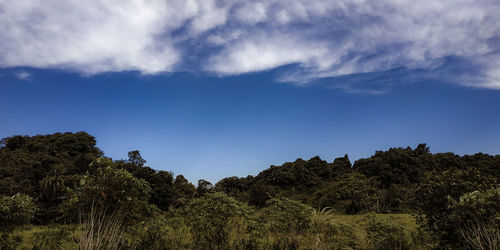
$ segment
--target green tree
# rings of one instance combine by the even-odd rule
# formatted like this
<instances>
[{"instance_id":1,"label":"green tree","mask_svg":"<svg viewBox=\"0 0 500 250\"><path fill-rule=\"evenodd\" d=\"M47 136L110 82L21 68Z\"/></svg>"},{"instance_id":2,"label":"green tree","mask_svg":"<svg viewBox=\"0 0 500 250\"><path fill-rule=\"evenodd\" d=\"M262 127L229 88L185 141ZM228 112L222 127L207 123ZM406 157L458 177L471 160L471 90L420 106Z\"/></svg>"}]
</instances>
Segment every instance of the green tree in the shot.
<instances>
[{"instance_id":1,"label":"green tree","mask_svg":"<svg viewBox=\"0 0 500 250\"><path fill-rule=\"evenodd\" d=\"M203 196L205 193L209 192L213 189L213 185L210 182L203 179L200 179L198 182L198 184L196 190L196 196L199 197Z\"/></svg>"},{"instance_id":2,"label":"green tree","mask_svg":"<svg viewBox=\"0 0 500 250\"><path fill-rule=\"evenodd\" d=\"M0 150L0 194L12 196L17 193L25 193L37 200L37 204L40 209L36 216L37 221L44 223L52 222L58 216L57 209L61 202L67 194L65 190L77 184L83 174L89 170L89 164L98 157L102 156L102 152L96 146L96 139L84 132L76 133L57 133L49 135L25 136L15 136L2 139Z\"/></svg>"},{"instance_id":3,"label":"green tree","mask_svg":"<svg viewBox=\"0 0 500 250\"><path fill-rule=\"evenodd\" d=\"M23 194L18 194L11 196L0 196L0 219L1 231L6 232L12 231L16 227L24 225L28 223L33 219L35 214L38 210L33 200L30 196Z\"/></svg>"},{"instance_id":4,"label":"green tree","mask_svg":"<svg viewBox=\"0 0 500 250\"><path fill-rule=\"evenodd\" d=\"M186 204L192 199L193 199L196 192L196 189L193 184L189 183L189 181L182 175L177 175L173 183L173 191L174 189L173 196L173 200L172 204L176 207L178 207L182 206Z\"/></svg>"},{"instance_id":5,"label":"green tree","mask_svg":"<svg viewBox=\"0 0 500 250\"><path fill-rule=\"evenodd\" d=\"M193 200L184 208L182 212L187 223L192 228L192 232L196 246L201 249L225 249L229 248L229 234L230 232L228 227L233 217L237 217L249 219L250 218L251 210L244 204L237 201L233 198L221 193L208 193L204 196Z\"/></svg>"},{"instance_id":6,"label":"green tree","mask_svg":"<svg viewBox=\"0 0 500 250\"><path fill-rule=\"evenodd\" d=\"M149 183L141 179L134 177L131 173L126 170L115 167L110 159L103 158L99 158L92 164L96 169L90 173L83 176L68 202L61 207L65 210L66 214L74 215L73 209L77 208L83 213L90 211L92 207L99 209L103 209L110 213L118 211L126 212L126 221L132 221L147 215L147 209L150 209L148 202L150 198L151 188Z\"/></svg>"},{"instance_id":7,"label":"green tree","mask_svg":"<svg viewBox=\"0 0 500 250\"><path fill-rule=\"evenodd\" d=\"M287 198L274 198L266 201L266 207L262 210L261 219L265 221L266 227L272 235L275 235L276 240L273 244L273 248L284 249L298 248L299 241L298 239L299 235L306 232L311 227L311 216L314 210L312 208L297 201L291 200Z\"/></svg>"},{"instance_id":8,"label":"green tree","mask_svg":"<svg viewBox=\"0 0 500 250\"><path fill-rule=\"evenodd\" d=\"M462 237L458 239L461 244L466 245L472 248L483 249L493 249L500 247L500 187L497 187L481 191L477 190L463 195L457 200L452 199L451 204L449 208L450 212L444 223L455 226L456 230Z\"/></svg>"},{"instance_id":9,"label":"green tree","mask_svg":"<svg viewBox=\"0 0 500 250\"><path fill-rule=\"evenodd\" d=\"M17 227L24 225L30 222L34 217L38 209L33 200L30 196L23 194L18 194L11 196L0 196L0 249L14 249L16 245L20 244L21 238L11 235L12 231Z\"/></svg>"},{"instance_id":10,"label":"green tree","mask_svg":"<svg viewBox=\"0 0 500 250\"><path fill-rule=\"evenodd\" d=\"M380 198L378 195L375 185L367 178L364 175L356 173L350 173L337 177L340 179L330 183L330 184L317 192L312 196L313 202L317 207L331 207L337 210L351 214L367 211L371 211L377 208L377 203Z\"/></svg>"},{"instance_id":11,"label":"green tree","mask_svg":"<svg viewBox=\"0 0 500 250\"><path fill-rule=\"evenodd\" d=\"M138 150L133 150L135 151L130 151L128 154L129 160L128 158L128 162L138 166L141 167L143 167L146 162L147 161L143 159Z\"/></svg>"},{"instance_id":12,"label":"green tree","mask_svg":"<svg viewBox=\"0 0 500 250\"><path fill-rule=\"evenodd\" d=\"M473 199L475 194L480 194L497 186L495 178L483 175L475 169L460 170L455 169L442 172L432 173L427 176L426 181L422 183L414 190L413 199L413 207L418 210L419 218L419 222L428 230L435 233L440 238L441 246L450 246L463 247L463 242L462 237L457 230L466 221L471 218L478 218L486 214L482 209L491 213L498 210L498 198L494 198L495 196L485 196L479 195L477 200ZM489 197L493 200L484 199Z\"/></svg>"}]
</instances>

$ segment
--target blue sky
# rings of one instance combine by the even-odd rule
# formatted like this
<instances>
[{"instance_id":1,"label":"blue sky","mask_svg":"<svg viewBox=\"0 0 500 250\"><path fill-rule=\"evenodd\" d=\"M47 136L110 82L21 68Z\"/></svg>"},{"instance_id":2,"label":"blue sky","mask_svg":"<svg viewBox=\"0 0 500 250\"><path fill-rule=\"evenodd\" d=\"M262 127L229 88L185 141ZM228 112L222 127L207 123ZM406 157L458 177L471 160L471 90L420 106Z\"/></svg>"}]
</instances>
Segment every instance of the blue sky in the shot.
<instances>
[{"instance_id":1,"label":"blue sky","mask_svg":"<svg viewBox=\"0 0 500 250\"><path fill-rule=\"evenodd\" d=\"M433 152L455 152L461 154L480 152L495 154L500 153L500 119L498 112L500 105L500 91L470 88L439 82L424 82L399 85L387 93L374 95L348 93L320 85L303 87L275 82L273 72L267 72L220 78L181 73L153 76L142 76L134 72L113 73L87 77L60 71L27 69L33 74L29 80L21 80L8 74L13 70L1 71L4 76L0 82L0 137L22 134L34 135L65 131L86 131L96 137L100 148L113 159L125 159L128 151L138 149L151 167L172 171L176 174L183 174L193 182L201 178L214 182L226 176L244 176L257 173L272 164L279 165L286 161L292 161L299 157L306 159L318 155L329 161L348 153L352 160L370 156L376 150L383 150L392 146L415 147L418 143L427 142Z\"/></svg>"},{"instance_id":2,"label":"blue sky","mask_svg":"<svg viewBox=\"0 0 500 250\"><path fill-rule=\"evenodd\" d=\"M113 159L126 158L128 151L138 149L151 167L183 174L194 183L201 178L214 182L225 176L256 174L270 165L318 155L329 161L348 153L353 160L393 146L413 146L426 141L433 152L452 152L463 154L481 152L496 154L500 152L500 35L500 3L496 1L376 1L297 1L286 3L279 1L152 0L88 1L24 0L0 4L0 138L22 133L30 135L69 131L86 131L95 136L101 149Z\"/></svg>"}]
</instances>

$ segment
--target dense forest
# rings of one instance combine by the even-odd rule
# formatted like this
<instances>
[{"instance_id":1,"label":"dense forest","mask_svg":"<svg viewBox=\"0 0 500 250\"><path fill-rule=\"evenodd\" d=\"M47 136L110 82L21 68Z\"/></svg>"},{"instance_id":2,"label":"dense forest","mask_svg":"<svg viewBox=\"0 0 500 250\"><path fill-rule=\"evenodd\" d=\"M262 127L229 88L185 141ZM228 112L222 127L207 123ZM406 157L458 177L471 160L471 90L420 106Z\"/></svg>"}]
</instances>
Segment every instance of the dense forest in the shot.
<instances>
[{"instance_id":1,"label":"dense forest","mask_svg":"<svg viewBox=\"0 0 500 250\"><path fill-rule=\"evenodd\" d=\"M202 179L194 185L183 176L150 168L137 150L129 152L127 160L114 160L108 157L97 147L95 138L84 132L31 136L14 136L2 139L0 145L0 249L9 249L193 249L498 249L500 245L500 155L477 154L461 156L451 153L431 154L427 145L421 144L413 148L391 148L386 151L377 151L373 156L352 162L347 155L334 159L331 163L316 156L308 160L299 159L266 169L255 176L225 178L214 184Z\"/></svg>"}]
</instances>

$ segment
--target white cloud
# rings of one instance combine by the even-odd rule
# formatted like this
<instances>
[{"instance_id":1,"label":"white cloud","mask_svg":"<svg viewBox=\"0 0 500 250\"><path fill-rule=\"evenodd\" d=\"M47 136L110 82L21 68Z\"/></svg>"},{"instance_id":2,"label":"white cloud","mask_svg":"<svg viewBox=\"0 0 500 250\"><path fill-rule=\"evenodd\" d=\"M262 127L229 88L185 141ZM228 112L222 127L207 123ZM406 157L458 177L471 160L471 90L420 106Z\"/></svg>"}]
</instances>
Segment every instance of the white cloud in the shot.
<instances>
[{"instance_id":1,"label":"white cloud","mask_svg":"<svg viewBox=\"0 0 500 250\"><path fill-rule=\"evenodd\" d=\"M296 38L283 35L273 36L263 36L253 37L246 39L242 39L228 46L215 56L211 57L209 62L206 67L207 70L223 74L240 74L271 69L283 65L297 63L301 63L313 68L318 66L328 60L320 60L323 55L329 50L320 44L312 43L308 43L298 40L293 40Z\"/></svg>"},{"instance_id":2,"label":"white cloud","mask_svg":"<svg viewBox=\"0 0 500 250\"><path fill-rule=\"evenodd\" d=\"M51 67L57 67L70 68L90 74L108 71L137 70L147 73L153 73L168 70L179 60L179 54L167 36L158 43L158 37L164 32L177 27L180 23L172 26L169 19L177 21L177 16L167 10L164 1L49 1L25 0L27 1L10 1L0 3L0 28L2 32L0 36L0 65L4 67L27 66L44 68Z\"/></svg>"},{"instance_id":3,"label":"white cloud","mask_svg":"<svg viewBox=\"0 0 500 250\"><path fill-rule=\"evenodd\" d=\"M220 25L223 25L226 21L228 8L225 6L217 6L216 1L214 0L205 0L201 1L198 1L192 5L196 6L197 13L193 17L191 27L192 31L196 34L212 29Z\"/></svg>"},{"instance_id":4,"label":"white cloud","mask_svg":"<svg viewBox=\"0 0 500 250\"><path fill-rule=\"evenodd\" d=\"M236 11L235 17L244 22L254 24L265 21L267 17L267 10L268 6L267 3L259 2L253 2L247 1L249 2L244 3L242 7L236 9L235 13Z\"/></svg>"},{"instance_id":5,"label":"white cloud","mask_svg":"<svg viewBox=\"0 0 500 250\"><path fill-rule=\"evenodd\" d=\"M355 0L305 0L289 1L267 0L252 1L188 0L129 0L89 1L23 0L23 1L0 1L0 67L67 68L87 74L115 71L135 70L148 74L171 72L187 67L202 69L216 74L227 75L267 70L289 64L298 65L280 77L281 81L304 83L317 79L362 73L379 72L398 68L434 70L446 80L473 87L500 88L499 56L500 42L500 2L495 0L432 0L410 1L388 0L377 1ZM451 62L446 58L457 58L470 66L464 73L441 70L444 62ZM184 65L193 62L198 65Z\"/></svg>"},{"instance_id":6,"label":"white cloud","mask_svg":"<svg viewBox=\"0 0 500 250\"><path fill-rule=\"evenodd\" d=\"M14 74L15 76L16 77L21 80L26 80L30 78L31 78L32 74L28 73L30 72L24 71L19 71Z\"/></svg>"}]
</instances>

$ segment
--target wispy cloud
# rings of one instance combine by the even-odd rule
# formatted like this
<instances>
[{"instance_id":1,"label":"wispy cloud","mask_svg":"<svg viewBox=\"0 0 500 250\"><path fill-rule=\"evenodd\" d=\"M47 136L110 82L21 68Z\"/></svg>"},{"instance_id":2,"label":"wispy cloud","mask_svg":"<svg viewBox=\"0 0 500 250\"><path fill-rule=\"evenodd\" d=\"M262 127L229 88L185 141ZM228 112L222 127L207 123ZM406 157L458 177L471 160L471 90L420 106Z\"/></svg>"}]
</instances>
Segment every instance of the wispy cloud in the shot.
<instances>
[{"instance_id":1,"label":"wispy cloud","mask_svg":"<svg viewBox=\"0 0 500 250\"><path fill-rule=\"evenodd\" d=\"M220 75L232 75L267 70L290 64L297 65L277 78L282 81L304 84L312 81L365 73L381 72L402 68L412 71L424 70L423 78L435 77L467 86L500 89L500 2L496 0L442 0L401 1L389 0L376 1L312 0L282 1L272 0L251 1L181 0L158 0L138 1L134 0L86 1L26 0L0 2L0 67L26 66L44 68L65 68L88 74L115 71L135 70L147 74L185 70L199 70ZM342 89L361 90L370 87L344 82Z\"/></svg>"},{"instance_id":2,"label":"wispy cloud","mask_svg":"<svg viewBox=\"0 0 500 250\"><path fill-rule=\"evenodd\" d=\"M14 73L15 77L21 80L27 80L31 78L32 74L26 71L19 71Z\"/></svg>"}]
</instances>

